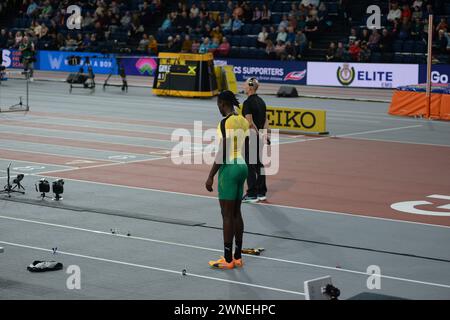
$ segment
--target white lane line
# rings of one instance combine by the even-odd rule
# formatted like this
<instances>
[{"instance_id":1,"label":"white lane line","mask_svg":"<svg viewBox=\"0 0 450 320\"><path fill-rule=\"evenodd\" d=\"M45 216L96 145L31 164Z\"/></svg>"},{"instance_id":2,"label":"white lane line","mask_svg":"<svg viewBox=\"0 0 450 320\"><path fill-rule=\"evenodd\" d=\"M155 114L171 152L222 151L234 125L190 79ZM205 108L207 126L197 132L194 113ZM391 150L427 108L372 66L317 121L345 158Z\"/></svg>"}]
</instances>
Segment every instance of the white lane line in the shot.
<instances>
[{"instance_id":1,"label":"white lane line","mask_svg":"<svg viewBox=\"0 0 450 320\"><path fill-rule=\"evenodd\" d=\"M0 158L0 160L4 160L15 163L19 162L20 163L29 164L27 163L42 165L51 166L55 166L64 167L68 169L76 169L80 167L77 167L68 165L56 164L52 164L48 163L31 161L25 160L21 160L5 158Z\"/></svg>"},{"instance_id":2,"label":"white lane line","mask_svg":"<svg viewBox=\"0 0 450 320\"><path fill-rule=\"evenodd\" d=\"M348 213L316 209L283 205L276 204L262 203L255 203L254 205L258 205L279 208L291 209L295 211L302 210L316 212L326 214L341 215L349 217L355 217L367 219L371 219L385 221L390 222L411 224L431 227L444 228L450 229L450 226L441 225L410 221L405 220L401 220L386 218L371 216L353 213ZM69 181L73 181L77 182L95 184L106 186L130 189L133 190L149 191L161 193L165 193L169 194L187 196L213 200L217 200L217 197L203 195L172 191L163 190L157 189L123 185L101 182L95 182L95 181L61 177L51 174L51 175L44 173L29 174L35 176L50 176L56 178L62 178ZM161 160L156 158L150 160Z\"/></svg>"},{"instance_id":3,"label":"white lane line","mask_svg":"<svg viewBox=\"0 0 450 320\"><path fill-rule=\"evenodd\" d=\"M399 127L382 129L374 130L359 132L344 134L337 135L337 137L346 137L351 136L368 134L384 132L395 131L413 128L423 127L423 125L419 124L421 125L415 125Z\"/></svg>"},{"instance_id":4,"label":"white lane line","mask_svg":"<svg viewBox=\"0 0 450 320\"><path fill-rule=\"evenodd\" d=\"M103 162L107 161L117 163L124 163L120 161L119 161L104 159L100 159L88 157L73 156L61 154L57 154L45 152L35 151L29 151L27 150L10 148L0 147L0 151L3 150L16 152L29 153L43 155L55 156L60 157L68 158L73 159L71 158L90 160L94 161ZM100 151L102 150L98 150L96 151ZM79 149L81 148L76 148Z\"/></svg>"},{"instance_id":5,"label":"white lane line","mask_svg":"<svg viewBox=\"0 0 450 320\"><path fill-rule=\"evenodd\" d=\"M111 263L139 268L152 270L181 275L181 271L138 264L123 261L115 260L108 259L104 258L73 253L62 251L58 251L58 254L65 255L87 259ZM305 294L302 292L288 290L272 287L243 282L219 278L202 275L188 272L186 276L228 283L245 286L253 287L261 289L304 296ZM47 252L52 252L52 250L47 249L38 247L4 241L0 241L1 244L17 247Z\"/></svg>"},{"instance_id":6,"label":"white lane line","mask_svg":"<svg viewBox=\"0 0 450 320\"><path fill-rule=\"evenodd\" d=\"M446 200L450 200L450 196L444 195L432 194L434 195L430 195L426 197L437 199Z\"/></svg>"},{"instance_id":7,"label":"white lane line","mask_svg":"<svg viewBox=\"0 0 450 320\"><path fill-rule=\"evenodd\" d=\"M450 147L450 145L439 144L435 144L431 143L421 142L405 141L381 139L364 137L345 137L349 139L360 140L365 140L382 142L397 143L405 144L418 145L432 146L441 147L446 147L446 148Z\"/></svg>"},{"instance_id":8,"label":"white lane line","mask_svg":"<svg viewBox=\"0 0 450 320\"><path fill-rule=\"evenodd\" d=\"M130 239L162 244L197 249L218 252L222 252L223 250L216 249L186 244L187 243L179 243L148 238L113 234L108 232L83 228L70 226L25 219L6 216L0 216L0 218L13 221L24 222L47 226L73 230L115 237L120 237L126 239ZM366 276L371 276L368 273L349 269L333 267L309 263L276 258L264 256L245 255L245 256L257 259L269 260L274 261L311 267L336 271L339 272L346 272ZM379 277L394 280L432 286L442 287L450 289L450 285L428 282L411 279L382 275Z\"/></svg>"}]
</instances>

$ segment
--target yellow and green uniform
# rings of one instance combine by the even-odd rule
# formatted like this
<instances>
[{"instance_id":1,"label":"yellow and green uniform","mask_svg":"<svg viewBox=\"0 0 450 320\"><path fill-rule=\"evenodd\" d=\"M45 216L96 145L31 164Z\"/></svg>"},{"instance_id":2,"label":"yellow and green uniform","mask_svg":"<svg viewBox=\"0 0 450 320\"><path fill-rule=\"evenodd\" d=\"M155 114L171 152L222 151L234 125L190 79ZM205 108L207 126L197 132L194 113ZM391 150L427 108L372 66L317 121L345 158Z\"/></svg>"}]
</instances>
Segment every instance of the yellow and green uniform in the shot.
<instances>
[{"instance_id":1,"label":"yellow and green uniform","mask_svg":"<svg viewBox=\"0 0 450 320\"><path fill-rule=\"evenodd\" d=\"M220 137L219 147L222 148L223 154L223 161L219 170L218 187L218 197L222 200L241 200L243 195L243 187L248 174L248 168L242 156L242 151L245 141L245 137L249 135L249 125L246 119L240 115L232 114L223 119L219 124L217 129L218 137Z\"/></svg>"}]
</instances>

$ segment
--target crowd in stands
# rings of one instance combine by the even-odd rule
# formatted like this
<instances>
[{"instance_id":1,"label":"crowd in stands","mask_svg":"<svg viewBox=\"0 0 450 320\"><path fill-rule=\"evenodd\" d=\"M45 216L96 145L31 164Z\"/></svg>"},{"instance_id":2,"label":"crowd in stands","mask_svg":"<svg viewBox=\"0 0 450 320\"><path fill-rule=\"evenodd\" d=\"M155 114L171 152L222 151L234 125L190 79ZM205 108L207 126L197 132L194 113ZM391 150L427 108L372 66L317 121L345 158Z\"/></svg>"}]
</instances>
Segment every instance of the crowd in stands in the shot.
<instances>
[{"instance_id":1,"label":"crowd in stands","mask_svg":"<svg viewBox=\"0 0 450 320\"><path fill-rule=\"evenodd\" d=\"M428 31L429 24L428 19L429 13L439 17L439 13L435 12L432 1L416 0L404 1L396 0L390 2L385 21L382 30L362 28L360 29L352 27L348 39L336 43L331 41L325 57L327 61L354 61L369 62L372 52L384 53L397 52L402 52L425 54L427 49ZM450 20L450 11L448 16L440 17L438 21L433 24L433 39L439 53L446 54L450 54L450 30L448 24ZM404 50L398 46L405 42Z\"/></svg>"},{"instance_id":2,"label":"crowd in stands","mask_svg":"<svg viewBox=\"0 0 450 320\"><path fill-rule=\"evenodd\" d=\"M250 58L293 60L302 59L308 49L314 48L323 35L333 30L336 17L343 17L350 31L348 38L330 43L324 59L328 61L370 61L372 54L397 51L397 41L415 41L414 53L425 53L428 25L428 14L433 13L439 18L432 27L439 53L450 54L449 16L444 16L443 0L390 0L388 10L384 10L382 29L369 29L351 24L351 0L303 0L286 2L278 1L184 1L179 2L156 0L82 0L74 1L38 0L8 1L21 2L15 30L2 29L0 33L0 48L18 48L24 38L31 41L37 49L73 51L118 51L154 55L162 51L200 53L211 52L218 57L240 57L247 52L251 52ZM66 10L70 3L82 7L81 30L69 31L66 25L69 15ZM154 31L150 28L158 18L162 21ZM246 50L232 51L240 46Z\"/></svg>"}]
</instances>

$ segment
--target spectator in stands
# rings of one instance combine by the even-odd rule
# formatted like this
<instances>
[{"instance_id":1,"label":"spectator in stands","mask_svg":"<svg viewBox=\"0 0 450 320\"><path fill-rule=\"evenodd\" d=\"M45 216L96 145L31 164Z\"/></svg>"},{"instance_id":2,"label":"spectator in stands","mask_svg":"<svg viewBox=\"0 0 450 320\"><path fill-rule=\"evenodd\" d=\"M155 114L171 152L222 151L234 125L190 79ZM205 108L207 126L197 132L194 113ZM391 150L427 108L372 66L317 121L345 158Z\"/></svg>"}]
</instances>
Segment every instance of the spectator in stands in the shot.
<instances>
[{"instance_id":1,"label":"spectator in stands","mask_svg":"<svg viewBox=\"0 0 450 320\"><path fill-rule=\"evenodd\" d=\"M190 38L189 34L186 34L182 45L181 52L184 53L190 53L192 50L192 40Z\"/></svg>"},{"instance_id":2,"label":"spectator in stands","mask_svg":"<svg viewBox=\"0 0 450 320\"><path fill-rule=\"evenodd\" d=\"M150 35L149 38L148 51L150 55L157 55L158 53L158 44L154 36L152 35Z\"/></svg>"},{"instance_id":3,"label":"spectator in stands","mask_svg":"<svg viewBox=\"0 0 450 320\"><path fill-rule=\"evenodd\" d=\"M411 10L408 4L404 4L402 8L402 12L400 20L401 19L408 18L410 21L412 14Z\"/></svg>"},{"instance_id":4,"label":"spectator in stands","mask_svg":"<svg viewBox=\"0 0 450 320\"><path fill-rule=\"evenodd\" d=\"M359 60L360 62L360 54L361 50L360 45L360 41L358 40L356 41L350 45L349 49L349 53L351 57L352 61L358 62Z\"/></svg>"},{"instance_id":5,"label":"spectator in stands","mask_svg":"<svg viewBox=\"0 0 450 320\"><path fill-rule=\"evenodd\" d=\"M83 29L87 29L93 27L94 23L94 19L91 14L90 12L87 12L85 16L83 17L82 22L81 24ZM131 22L131 18L130 16L130 20Z\"/></svg>"},{"instance_id":6,"label":"spectator in stands","mask_svg":"<svg viewBox=\"0 0 450 320\"><path fill-rule=\"evenodd\" d=\"M9 48L13 48L15 44L15 40L16 41L14 36L12 32L10 30L8 33L7 39L7 43L6 47Z\"/></svg>"},{"instance_id":7,"label":"spectator in stands","mask_svg":"<svg viewBox=\"0 0 450 320\"><path fill-rule=\"evenodd\" d=\"M281 59L282 55L285 53L286 45L283 41L279 40L278 40L276 45L274 49L276 56L279 59Z\"/></svg>"},{"instance_id":8,"label":"spectator in stands","mask_svg":"<svg viewBox=\"0 0 450 320\"><path fill-rule=\"evenodd\" d=\"M243 19L244 23L251 23L252 21L253 16L253 12L251 8L247 2L244 2L242 6L243 12Z\"/></svg>"},{"instance_id":9,"label":"spectator in stands","mask_svg":"<svg viewBox=\"0 0 450 320\"><path fill-rule=\"evenodd\" d=\"M175 37L173 44L173 51L171 52L175 52L177 53L181 52L182 44L181 35L179 34L178 33Z\"/></svg>"},{"instance_id":10,"label":"spectator in stands","mask_svg":"<svg viewBox=\"0 0 450 320\"><path fill-rule=\"evenodd\" d=\"M268 39L269 39L274 43L276 42L277 32L274 26L273 25L269 27L269 29L268 34L269 32Z\"/></svg>"},{"instance_id":11,"label":"spectator in stands","mask_svg":"<svg viewBox=\"0 0 450 320\"><path fill-rule=\"evenodd\" d=\"M225 33L229 33L231 31L232 25L232 21L230 17L226 12L224 15L223 23L222 21L221 27L224 32Z\"/></svg>"},{"instance_id":12,"label":"spectator in stands","mask_svg":"<svg viewBox=\"0 0 450 320\"><path fill-rule=\"evenodd\" d=\"M325 28L329 27L331 26L331 22L328 17L328 10L325 4L325 2L321 2L318 8L318 17L319 25L320 25Z\"/></svg>"},{"instance_id":13,"label":"spectator in stands","mask_svg":"<svg viewBox=\"0 0 450 320\"><path fill-rule=\"evenodd\" d=\"M65 46L62 47L58 50L65 51L76 51L77 47L77 41L74 39L72 37L69 33L65 41Z\"/></svg>"},{"instance_id":14,"label":"spectator in stands","mask_svg":"<svg viewBox=\"0 0 450 320\"><path fill-rule=\"evenodd\" d=\"M200 44L198 40L196 39L194 39L192 45L192 53L198 53L199 51Z\"/></svg>"},{"instance_id":15,"label":"spectator in stands","mask_svg":"<svg viewBox=\"0 0 450 320\"><path fill-rule=\"evenodd\" d=\"M412 24L411 27L411 34L412 38L416 40L420 40L422 39L423 29L423 24L420 18L416 18Z\"/></svg>"},{"instance_id":16,"label":"spectator in stands","mask_svg":"<svg viewBox=\"0 0 450 320\"><path fill-rule=\"evenodd\" d=\"M233 19L238 20L244 19L243 18L244 13L243 9L239 3L234 7L232 17L233 15Z\"/></svg>"},{"instance_id":17,"label":"spectator in stands","mask_svg":"<svg viewBox=\"0 0 450 320\"><path fill-rule=\"evenodd\" d=\"M167 14L166 18L163 22L161 26L160 30L165 31L169 29L172 25L172 21L171 14Z\"/></svg>"},{"instance_id":18,"label":"spectator in stands","mask_svg":"<svg viewBox=\"0 0 450 320\"><path fill-rule=\"evenodd\" d=\"M307 19L306 24L305 30L306 36L309 42L309 48L312 48L313 42L317 39L317 35L319 30L318 27L318 23L317 19L310 15L309 15Z\"/></svg>"},{"instance_id":19,"label":"spectator in stands","mask_svg":"<svg viewBox=\"0 0 450 320\"><path fill-rule=\"evenodd\" d=\"M385 27L382 31L382 35L381 35L379 43L379 47L382 52L391 52L392 50L393 39L392 36L386 28Z\"/></svg>"},{"instance_id":20,"label":"spectator in stands","mask_svg":"<svg viewBox=\"0 0 450 320\"><path fill-rule=\"evenodd\" d=\"M338 42L338 44L335 53L335 61L343 61L344 59L345 54L345 50L343 42Z\"/></svg>"},{"instance_id":21,"label":"spectator in stands","mask_svg":"<svg viewBox=\"0 0 450 320\"><path fill-rule=\"evenodd\" d=\"M84 44L83 34L82 33L78 33L76 37L76 42L77 50L80 51L85 51L86 48Z\"/></svg>"},{"instance_id":22,"label":"spectator in stands","mask_svg":"<svg viewBox=\"0 0 450 320\"><path fill-rule=\"evenodd\" d=\"M173 42L173 37L171 36L170 35L167 39L167 43L166 45L165 52L175 52Z\"/></svg>"},{"instance_id":23,"label":"spectator in stands","mask_svg":"<svg viewBox=\"0 0 450 320\"><path fill-rule=\"evenodd\" d=\"M33 17L37 15L38 11L39 8L37 4L34 0L30 0L27 8L26 13L29 17Z\"/></svg>"},{"instance_id":24,"label":"spectator in stands","mask_svg":"<svg viewBox=\"0 0 450 320\"><path fill-rule=\"evenodd\" d=\"M295 48L290 41L287 41L286 44L284 52L281 55L281 60L284 61L291 61L295 60L296 56L296 53Z\"/></svg>"},{"instance_id":25,"label":"spectator in stands","mask_svg":"<svg viewBox=\"0 0 450 320\"><path fill-rule=\"evenodd\" d=\"M442 30L442 29L438 31L437 45L440 53L444 54L447 52L448 40L447 36L446 35L446 30Z\"/></svg>"},{"instance_id":26,"label":"spectator in stands","mask_svg":"<svg viewBox=\"0 0 450 320\"><path fill-rule=\"evenodd\" d=\"M268 34L267 29L266 27L262 27L262 29L260 33L258 34L257 41L257 47L260 48L265 48L266 44L266 40L268 39Z\"/></svg>"},{"instance_id":27,"label":"spectator in stands","mask_svg":"<svg viewBox=\"0 0 450 320\"><path fill-rule=\"evenodd\" d=\"M15 42L14 47L17 48L19 47L22 42L23 38L23 35L21 31L17 31L15 35Z\"/></svg>"},{"instance_id":28,"label":"spectator in stands","mask_svg":"<svg viewBox=\"0 0 450 320\"><path fill-rule=\"evenodd\" d=\"M365 27L362 31L360 38L361 41L365 41L368 42L370 37L369 30L366 28Z\"/></svg>"},{"instance_id":29,"label":"spectator in stands","mask_svg":"<svg viewBox=\"0 0 450 320\"><path fill-rule=\"evenodd\" d=\"M218 25L216 16L215 16L213 12L209 12L207 16L207 23L212 29L216 27Z\"/></svg>"},{"instance_id":30,"label":"spectator in stands","mask_svg":"<svg viewBox=\"0 0 450 320\"><path fill-rule=\"evenodd\" d=\"M229 0L227 3L225 11L225 15L226 14L230 17L234 16L233 15L234 10L234 6L233 1Z\"/></svg>"},{"instance_id":31,"label":"spectator in stands","mask_svg":"<svg viewBox=\"0 0 450 320\"><path fill-rule=\"evenodd\" d=\"M0 32L0 49L5 48L9 48L7 47L8 39L8 34L6 30L6 29L2 28Z\"/></svg>"},{"instance_id":32,"label":"spectator in stands","mask_svg":"<svg viewBox=\"0 0 450 320\"><path fill-rule=\"evenodd\" d=\"M220 56L224 57L228 56L230 51L231 47L226 37L223 37L222 42L217 49L216 52L217 55Z\"/></svg>"},{"instance_id":33,"label":"spectator in stands","mask_svg":"<svg viewBox=\"0 0 450 320\"><path fill-rule=\"evenodd\" d=\"M259 8L258 6L255 6L253 13L252 22L255 23L260 23L262 18L262 12Z\"/></svg>"},{"instance_id":34,"label":"spectator in stands","mask_svg":"<svg viewBox=\"0 0 450 320\"><path fill-rule=\"evenodd\" d=\"M202 44L200 45L198 53L203 54L208 52L210 48L210 39L207 37L205 37Z\"/></svg>"},{"instance_id":35,"label":"spectator in stands","mask_svg":"<svg viewBox=\"0 0 450 320\"><path fill-rule=\"evenodd\" d=\"M442 30L446 31L448 28L448 24L445 17L441 17L441 19L439 23L436 27L436 32L440 32L438 31Z\"/></svg>"},{"instance_id":36,"label":"spectator in stands","mask_svg":"<svg viewBox=\"0 0 450 320\"><path fill-rule=\"evenodd\" d=\"M305 16L301 15L297 20L297 29L300 30L304 30L306 26L306 23Z\"/></svg>"},{"instance_id":37,"label":"spectator in stands","mask_svg":"<svg viewBox=\"0 0 450 320\"><path fill-rule=\"evenodd\" d=\"M349 43L353 41L354 43L357 39L358 40L357 30L355 28L351 28L350 35L348 38L348 41Z\"/></svg>"},{"instance_id":38,"label":"spectator in stands","mask_svg":"<svg viewBox=\"0 0 450 320\"><path fill-rule=\"evenodd\" d=\"M210 33L209 36L210 34L211 39L217 39L219 44L222 42L223 34L222 34L220 26L216 26Z\"/></svg>"},{"instance_id":39,"label":"spectator in stands","mask_svg":"<svg viewBox=\"0 0 450 320\"><path fill-rule=\"evenodd\" d=\"M269 38L267 41L266 48L265 50L268 58L270 59L274 59L276 58L275 47L273 43Z\"/></svg>"},{"instance_id":40,"label":"spectator in stands","mask_svg":"<svg viewBox=\"0 0 450 320\"><path fill-rule=\"evenodd\" d=\"M266 24L270 23L271 17L271 12L266 4L265 3L262 7L262 11L261 22L262 24Z\"/></svg>"},{"instance_id":41,"label":"spectator in stands","mask_svg":"<svg viewBox=\"0 0 450 320\"><path fill-rule=\"evenodd\" d=\"M302 3L301 5L300 3L299 8L297 12L298 18L303 17L306 21L306 18L308 14L308 10Z\"/></svg>"},{"instance_id":42,"label":"spectator in stands","mask_svg":"<svg viewBox=\"0 0 450 320\"><path fill-rule=\"evenodd\" d=\"M447 39L447 43L446 52L449 56L448 57L448 61L450 64L450 32L446 31L445 30L445 35Z\"/></svg>"},{"instance_id":43,"label":"spectator in stands","mask_svg":"<svg viewBox=\"0 0 450 320\"><path fill-rule=\"evenodd\" d=\"M83 41L82 46L83 46L85 51L89 51L88 50L91 46L91 38L89 34L87 33L86 33L83 38Z\"/></svg>"},{"instance_id":44,"label":"spectator in stands","mask_svg":"<svg viewBox=\"0 0 450 320\"><path fill-rule=\"evenodd\" d=\"M276 42L278 43L280 41L284 43L285 42L286 42L287 37L287 33L285 29L286 28L279 29L279 32L277 33Z\"/></svg>"},{"instance_id":45,"label":"spectator in stands","mask_svg":"<svg viewBox=\"0 0 450 320\"><path fill-rule=\"evenodd\" d=\"M428 3L425 10L424 9L422 17L423 19L428 18L428 17L430 14L434 14L434 12L432 4Z\"/></svg>"},{"instance_id":46,"label":"spectator in stands","mask_svg":"<svg viewBox=\"0 0 450 320\"><path fill-rule=\"evenodd\" d=\"M209 47L209 50L208 51L214 54L215 52L218 48L220 44L218 39L216 38L215 37L212 41L212 42Z\"/></svg>"},{"instance_id":47,"label":"spectator in stands","mask_svg":"<svg viewBox=\"0 0 450 320\"><path fill-rule=\"evenodd\" d=\"M387 20L392 24L395 22L393 21L400 19L402 12L398 6L398 3L395 2L391 4L389 14L388 12Z\"/></svg>"},{"instance_id":48,"label":"spectator in stands","mask_svg":"<svg viewBox=\"0 0 450 320\"><path fill-rule=\"evenodd\" d=\"M139 42L137 49L140 53L148 53L148 49L149 43L148 35L144 33L142 36L142 38Z\"/></svg>"},{"instance_id":49,"label":"spectator in stands","mask_svg":"<svg viewBox=\"0 0 450 320\"><path fill-rule=\"evenodd\" d=\"M41 12L39 16L40 19L49 19L53 13L53 8L49 0L45 0L47 1L44 1Z\"/></svg>"},{"instance_id":50,"label":"spectator in stands","mask_svg":"<svg viewBox=\"0 0 450 320\"><path fill-rule=\"evenodd\" d=\"M243 27L243 23L239 18L235 18L232 23L232 33L235 34L241 34L242 28Z\"/></svg>"},{"instance_id":51,"label":"spectator in stands","mask_svg":"<svg viewBox=\"0 0 450 320\"><path fill-rule=\"evenodd\" d=\"M318 4L319 6L320 0L302 0L301 3L301 5L304 5L306 7L316 6L317 8Z\"/></svg>"},{"instance_id":52,"label":"spectator in stands","mask_svg":"<svg viewBox=\"0 0 450 320\"><path fill-rule=\"evenodd\" d=\"M424 0L415 0L412 5L413 8L418 8L420 10L422 9L423 1Z\"/></svg>"},{"instance_id":53,"label":"spectator in stands","mask_svg":"<svg viewBox=\"0 0 450 320\"><path fill-rule=\"evenodd\" d=\"M197 4L193 3L190 10L190 15L191 13L193 17L196 18L199 14L199 8L195 5Z\"/></svg>"},{"instance_id":54,"label":"spectator in stands","mask_svg":"<svg viewBox=\"0 0 450 320\"><path fill-rule=\"evenodd\" d=\"M417 18L421 19L422 17L422 12L420 8L418 7L413 7L413 11L411 15L411 20L416 20Z\"/></svg>"},{"instance_id":55,"label":"spectator in stands","mask_svg":"<svg viewBox=\"0 0 450 320\"><path fill-rule=\"evenodd\" d=\"M279 31L283 29L287 29L289 25L288 17L285 13L282 18L282 20L279 24L278 29Z\"/></svg>"},{"instance_id":56,"label":"spectator in stands","mask_svg":"<svg viewBox=\"0 0 450 320\"><path fill-rule=\"evenodd\" d=\"M376 28L374 28L369 38L369 40L367 43L369 49L373 51L375 51L379 49L379 44L381 36Z\"/></svg>"},{"instance_id":57,"label":"spectator in stands","mask_svg":"<svg viewBox=\"0 0 450 320\"><path fill-rule=\"evenodd\" d=\"M371 54L371 51L368 46L366 42L364 40L361 44L360 56L360 60L358 61L365 62L369 62Z\"/></svg>"},{"instance_id":58,"label":"spectator in stands","mask_svg":"<svg viewBox=\"0 0 450 320\"><path fill-rule=\"evenodd\" d=\"M296 35L294 27L290 26L289 26L287 31L286 42L290 42L291 44L295 42Z\"/></svg>"},{"instance_id":59,"label":"spectator in stands","mask_svg":"<svg viewBox=\"0 0 450 320\"><path fill-rule=\"evenodd\" d=\"M329 61L333 61L335 60L336 50L336 46L334 42L331 42L327 51L325 58L327 62Z\"/></svg>"},{"instance_id":60,"label":"spectator in stands","mask_svg":"<svg viewBox=\"0 0 450 320\"><path fill-rule=\"evenodd\" d=\"M298 30L296 35L295 42L297 57L299 59L301 59L304 51L307 47L308 45L308 41L306 37L306 36L302 30Z\"/></svg>"},{"instance_id":61,"label":"spectator in stands","mask_svg":"<svg viewBox=\"0 0 450 320\"><path fill-rule=\"evenodd\" d=\"M410 36L412 27L409 18L405 17L404 17L400 26L398 35L399 39L404 40L408 39Z\"/></svg>"}]
</instances>

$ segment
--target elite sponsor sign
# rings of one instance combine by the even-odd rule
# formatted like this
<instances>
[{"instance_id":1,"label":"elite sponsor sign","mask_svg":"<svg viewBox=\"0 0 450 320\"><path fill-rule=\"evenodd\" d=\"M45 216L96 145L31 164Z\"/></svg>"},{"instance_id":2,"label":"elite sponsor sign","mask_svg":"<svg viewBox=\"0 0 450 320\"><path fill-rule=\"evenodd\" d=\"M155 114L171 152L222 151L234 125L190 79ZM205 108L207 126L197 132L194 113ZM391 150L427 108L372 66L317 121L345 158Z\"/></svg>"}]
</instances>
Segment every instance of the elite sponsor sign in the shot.
<instances>
[{"instance_id":1,"label":"elite sponsor sign","mask_svg":"<svg viewBox=\"0 0 450 320\"><path fill-rule=\"evenodd\" d=\"M346 63L308 62L307 67L308 72L307 85L333 86L354 87L381 88L395 88L400 86L417 84L419 80L418 73L418 64L377 64L355 63Z\"/></svg>"}]
</instances>

